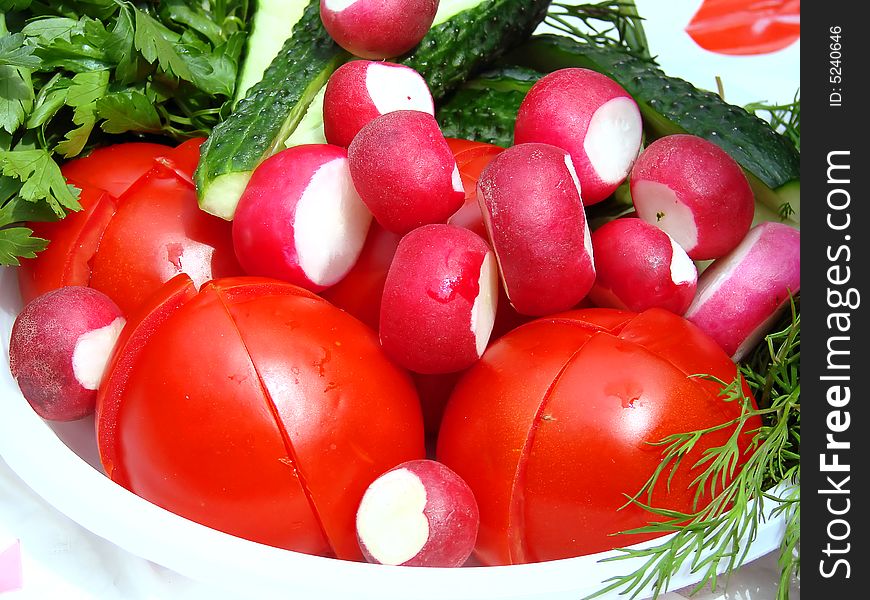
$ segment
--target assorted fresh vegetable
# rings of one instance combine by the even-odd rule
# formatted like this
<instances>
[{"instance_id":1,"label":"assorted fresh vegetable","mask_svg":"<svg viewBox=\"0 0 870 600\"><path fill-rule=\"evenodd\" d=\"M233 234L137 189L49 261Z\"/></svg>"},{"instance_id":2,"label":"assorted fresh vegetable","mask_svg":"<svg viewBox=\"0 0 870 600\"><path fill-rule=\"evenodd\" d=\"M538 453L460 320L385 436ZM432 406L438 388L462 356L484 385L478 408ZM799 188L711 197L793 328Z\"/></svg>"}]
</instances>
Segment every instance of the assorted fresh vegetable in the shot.
<instances>
[{"instance_id":1,"label":"assorted fresh vegetable","mask_svg":"<svg viewBox=\"0 0 870 600\"><path fill-rule=\"evenodd\" d=\"M695 564L704 585L741 560L735 544L760 527L759 499L799 478L799 99L792 107L736 107L663 73L653 61L632 1L569 6L543 0L293 1L173 0L139 6L122 0L0 1L0 260L17 265L24 306L13 331L9 366L37 413L49 420L75 419L95 410L97 442L105 472L116 482L166 509L233 535L301 552L394 565L459 566L474 558L485 566L551 560L607 550L676 533L642 551L627 547L612 559L645 557L638 569L605 583L600 592L664 592L673 573L699 549L710 555ZM780 600L798 563L799 492L793 485L778 502L787 519ZM545 17L561 35L530 35ZM780 133L752 113L765 111Z\"/></svg>"}]
</instances>

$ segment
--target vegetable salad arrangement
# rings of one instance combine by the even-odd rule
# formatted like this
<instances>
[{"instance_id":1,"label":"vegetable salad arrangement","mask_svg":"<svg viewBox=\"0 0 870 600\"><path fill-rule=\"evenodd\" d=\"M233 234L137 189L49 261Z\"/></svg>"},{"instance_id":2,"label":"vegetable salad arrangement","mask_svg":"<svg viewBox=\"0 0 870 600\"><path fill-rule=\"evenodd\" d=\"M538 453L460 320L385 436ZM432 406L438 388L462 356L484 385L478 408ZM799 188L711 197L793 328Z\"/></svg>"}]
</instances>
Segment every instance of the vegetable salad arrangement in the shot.
<instances>
[{"instance_id":1,"label":"vegetable salad arrangement","mask_svg":"<svg viewBox=\"0 0 870 600\"><path fill-rule=\"evenodd\" d=\"M771 498L788 523L781 554L781 599L799 566L799 125L800 105L738 107L666 74L655 64L632 2L564 5L543 0L233 1L3 0L0 18L0 170L0 262L16 266L24 305L11 334L10 367L30 405L46 420L75 420L94 413L102 467L112 480L164 508L223 532L290 550L349 560L420 566L505 565L558 559L622 548L616 559L643 557L640 568L607 582L598 593L664 591L677 568L692 563L704 586L738 564L763 519L759 499ZM542 22L558 33L535 34ZM643 551L628 546L654 539Z\"/></svg>"}]
</instances>

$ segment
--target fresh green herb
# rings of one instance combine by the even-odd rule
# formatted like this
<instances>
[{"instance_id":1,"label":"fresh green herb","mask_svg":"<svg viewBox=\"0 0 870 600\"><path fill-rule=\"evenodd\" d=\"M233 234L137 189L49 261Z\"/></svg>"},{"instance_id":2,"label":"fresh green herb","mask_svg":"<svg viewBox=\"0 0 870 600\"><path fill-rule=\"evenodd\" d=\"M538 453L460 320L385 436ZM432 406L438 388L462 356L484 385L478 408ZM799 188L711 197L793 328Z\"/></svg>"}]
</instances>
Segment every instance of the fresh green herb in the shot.
<instances>
[{"instance_id":1,"label":"fresh green herb","mask_svg":"<svg viewBox=\"0 0 870 600\"><path fill-rule=\"evenodd\" d=\"M101 143L133 137L158 136L172 142L205 135L229 112L246 31L250 0L165 0L158 3L133 2L126 0L0 0L0 172L4 177L0 207L0 265L11 265L45 247L46 241L34 238L22 222L59 218L78 209L78 191L65 183L57 161L74 157ZM26 204L43 205L51 210L30 207ZM20 214L27 218L10 220Z\"/></svg>"},{"instance_id":2,"label":"fresh green herb","mask_svg":"<svg viewBox=\"0 0 870 600\"><path fill-rule=\"evenodd\" d=\"M781 104L773 104L762 102L751 103L744 107L748 112L767 119L775 129L791 140L799 151L800 147L800 93L798 89L791 103Z\"/></svg>"},{"instance_id":3,"label":"fresh green herb","mask_svg":"<svg viewBox=\"0 0 870 600\"><path fill-rule=\"evenodd\" d=\"M777 599L788 600L790 578L799 571L800 488L797 484L800 478L799 446L800 442L800 323L799 300L794 300L786 324L766 338L740 370L757 401L758 408L743 394L739 378L731 382L722 382L722 401L740 403L742 413L733 420L707 429L670 435L656 444L662 447L662 462L643 487L629 502L640 506L662 520L625 533L674 534L658 544L641 550L629 548L620 549L621 554L608 560L641 559L641 566L633 572L610 579L608 585L588 598L593 598L617 590L631 598L651 590L655 597L666 591L673 576L681 567L688 566L701 577L695 591L708 586L715 589L721 569L729 572L742 564L765 516L763 499L775 503L771 516L785 514L786 532L780 550L781 579ZM684 458L706 434L725 429L732 431L727 443L707 450L694 466L704 468L692 484L696 487L696 507L704 493L713 500L689 514L651 506L648 499L656 485L666 485L661 479L678 468ZM746 457L741 454L738 437L751 434L752 439ZM763 425L756 430L749 430L750 418L761 417ZM745 458L745 462L738 473L735 466Z\"/></svg>"},{"instance_id":4,"label":"fresh green herb","mask_svg":"<svg viewBox=\"0 0 870 600\"><path fill-rule=\"evenodd\" d=\"M638 14L634 0L606 0L597 3L579 4L563 4L559 2L553 2L550 7L546 23L563 34L596 46L618 46L641 58L652 60L642 24L642 19Z\"/></svg>"}]
</instances>

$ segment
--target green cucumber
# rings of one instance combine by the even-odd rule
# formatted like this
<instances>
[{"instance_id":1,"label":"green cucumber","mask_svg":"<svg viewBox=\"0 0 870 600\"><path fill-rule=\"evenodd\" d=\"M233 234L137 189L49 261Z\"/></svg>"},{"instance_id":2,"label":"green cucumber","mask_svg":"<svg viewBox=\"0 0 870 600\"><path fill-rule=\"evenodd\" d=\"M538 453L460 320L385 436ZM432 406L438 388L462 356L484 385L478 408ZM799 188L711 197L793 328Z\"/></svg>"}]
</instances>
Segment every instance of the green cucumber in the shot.
<instances>
[{"instance_id":1,"label":"green cucumber","mask_svg":"<svg viewBox=\"0 0 870 600\"><path fill-rule=\"evenodd\" d=\"M333 42L324 29L319 17L319 0L311 0L278 55L230 116L215 128L203 146L201 159L195 175L200 207L211 214L230 219L254 168L267 157L284 148L287 141L303 122L305 131L296 138L304 140L319 139L318 126L322 127L322 113L314 101L334 70L351 57ZM442 0L438 15L429 32L412 52L396 60L415 69L426 79L436 103L469 77L529 37L546 15L550 0Z\"/></svg>"},{"instance_id":2,"label":"green cucumber","mask_svg":"<svg viewBox=\"0 0 870 600\"><path fill-rule=\"evenodd\" d=\"M534 69L550 71L565 67L586 67L608 75L622 85L636 100L644 117L647 133L654 137L678 133L690 133L712 141L729 153L743 168L758 200L780 214L799 224L800 192L800 156L793 144L763 120L738 107L725 102L716 94L698 89L684 80L668 76L655 64L614 48L591 46L566 37L547 34L536 36L512 53L508 60L516 64Z\"/></svg>"}]
</instances>

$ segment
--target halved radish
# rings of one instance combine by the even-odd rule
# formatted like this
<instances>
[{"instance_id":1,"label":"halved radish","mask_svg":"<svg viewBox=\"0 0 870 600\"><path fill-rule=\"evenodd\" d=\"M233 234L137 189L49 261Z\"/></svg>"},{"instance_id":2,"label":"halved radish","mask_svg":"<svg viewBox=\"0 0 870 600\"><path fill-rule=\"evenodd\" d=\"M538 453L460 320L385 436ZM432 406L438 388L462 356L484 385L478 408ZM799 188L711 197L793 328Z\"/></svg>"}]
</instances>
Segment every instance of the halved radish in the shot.
<instances>
[{"instance_id":1,"label":"halved radish","mask_svg":"<svg viewBox=\"0 0 870 600\"><path fill-rule=\"evenodd\" d=\"M632 200L640 218L663 229L681 245L693 260L715 259L728 253L743 239L751 225L755 207L754 197L748 182L737 162L718 146L700 137L686 134L675 134L658 139L642 151L632 170L630 182Z\"/></svg>"},{"instance_id":2,"label":"halved radish","mask_svg":"<svg viewBox=\"0 0 870 600\"><path fill-rule=\"evenodd\" d=\"M570 309L586 296L594 283L595 272L590 234L581 197L581 191L570 155L564 150L548 144L527 143L513 146L501 153L484 169L478 182L478 196L487 230L497 257L506 293L512 305L521 314L539 316Z\"/></svg>"},{"instance_id":3,"label":"halved radish","mask_svg":"<svg viewBox=\"0 0 870 600\"><path fill-rule=\"evenodd\" d=\"M433 116L421 111L400 110L387 113L375 118L361 129L348 148L348 161L353 183L361 198L383 228L396 233L406 233L423 224L445 222L463 203L464 191L455 159Z\"/></svg>"},{"instance_id":4,"label":"halved radish","mask_svg":"<svg viewBox=\"0 0 870 600\"><path fill-rule=\"evenodd\" d=\"M347 147L362 127L376 117L397 110L416 110L434 115L434 102L427 84L420 74L412 68L393 63L362 60L354 60L339 67L331 76L326 86L323 105L324 132L328 143Z\"/></svg>"},{"instance_id":5,"label":"halved radish","mask_svg":"<svg viewBox=\"0 0 870 600\"><path fill-rule=\"evenodd\" d=\"M698 278L697 267L682 248L662 230L638 218L619 218L604 224L592 233L592 243L595 255L596 281L588 296L597 306L617 308L640 312L653 307L663 308L680 315L684 313L694 297Z\"/></svg>"},{"instance_id":6,"label":"halved radish","mask_svg":"<svg viewBox=\"0 0 870 600\"><path fill-rule=\"evenodd\" d=\"M281 151L264 161L254 172L240 200L233 222L233 243L239 262L248 274L272 277L288 281L314 291L320 291L341 280L354 265L364 244L372 216L357 194L350 177L346 150L338 146L320 144L298 146Z\"/></svg>"},{"instance_id":7,"label":"halved radish","mask_svg":"<svg viewBox=\"0 0 870 600\"><path fill-rule=\"evenodd\" d=\"M765 336L790 300L800 289L800 231L781 223L765 222L754 227L731 253L713 262L700 277L696 297L684 316L716 340L734 361L738 361Z\"/></svg>"},{"instance_id":8,"label":"halved radish","mask_svg":"<svg viewBox=\"0 0 870 600\"><path fill-rule=\"evenodd\" d=\"M564 68L546 75L533 85L522 102L516 119L514 140L516 144L531 142L549 143L570 152L583 192L584 205L594 204L610 196L627 176L640 149L642 137L642 121L638 106L629 94L617 83L605 75L583 68Z\"/></svg>"},{"instance_id":9,"label":"halved radish","mask_svg":"<svg viewBox=\"0 0 870 600\"><path fill-rule=\"evenodd\" d=\"M108 296L91 288L80 286L68 286L47 292L28 303L17 317L12 328L9 352L10 369L24 396L39 415L47 420L70 421L84 417L93 412L97 393L107 362L125 322L120 309Z\"/></svg>"},{"instance_id":10,"label":"halved radish","mask_svg":"<svg viewBox=\"0 0 870 600\"><path fill-rule=\"evenodd\" d=\"M320 14L324 27L337 44L355 56L372 59L384 59L399 56L414 47L426 34L433 22L440 0L320 0Z\"/></svg>"},{"instance_id":11,"label":"halved radish","mask_svg":"<svg viewBox=\"0 0 870 600\"><path fill-rule=\"evenodd\" d=\"M391 358L409 370L420 373L446 373L467 368L481 356L487 345L494 323L498 294L497 266L492 251L483 239L469 230L446 224L432 224L418 228L403 237L399 244L384 286L379 329L381 344Z\"/></svg>"},{"instance_id":12,"label":"halved radish","mask_svg":"<svg viewBox=\"0 0 870 600\"><path fill-rule=\"evenodd\" d=\"M441 463L431 460L415 460L401 464L380 476L368 487L362 498L356 517L357 535L361 550L369 562L392 565L443 567L458 567L465 563L473 551L479 526L479 513L477 504L471 489L456 473Z\"/></svg>"}]
</instances>

